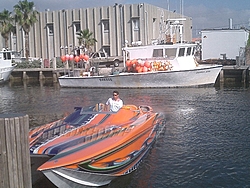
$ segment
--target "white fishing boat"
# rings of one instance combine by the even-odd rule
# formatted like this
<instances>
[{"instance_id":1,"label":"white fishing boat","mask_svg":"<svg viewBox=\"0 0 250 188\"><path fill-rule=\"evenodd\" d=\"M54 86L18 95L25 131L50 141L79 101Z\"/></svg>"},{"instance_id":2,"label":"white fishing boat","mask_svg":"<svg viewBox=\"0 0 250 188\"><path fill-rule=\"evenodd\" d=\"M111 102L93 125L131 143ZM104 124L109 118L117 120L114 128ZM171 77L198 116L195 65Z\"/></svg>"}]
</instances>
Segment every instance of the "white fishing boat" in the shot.
<instances>
[{"instance_id":1,"label":"white fishing boat","mask_svg":"<svg viewBox=\"0 0 250 188\"><path fill-rule=\"evenodd\" d=\"M205 85L213 85L215 82L222 68L222 65L201 65L197 63L194 56L196 45L194 44L166 44L162 45L154 45L130 47L124 48L130 60L126 60L126 67L127 71L108 75L91 75L90 73L86 75L82 75L80 70L75 70L70 74L59 77L59 82L61 87L72 87L95 88L158 88L181 87L191 87Z\"/></svg>"},{"instance_id":2,"label":"white fishing boat","mask_svg":"<svg viewBox=\"0 0 250 188\"><path fill-rule=\"evenodd\" d=\"M4 48L4 50L3 48L1 52L0 50L0 83L7 81L9 78L11 73L15 67L16 65L12 63L12 52Z\"/></svg>"},{"instance_id":3,"label":"white fishing boat","mask_svg":"<svg viewBox=\"0 0 250 188\"><path fill-rule=\"evenodd\" d=\"M175 31L179 31L180 41L179 43L173 43L174 35L172 31L170 31L170 41L158 40L150 45L142 46L140 41L133 44L137 46L127 46L123 49L124 55L124 71L117 72L113 70L113 74L106 75L108 74L100 75L96 67L96 74L86 73L82 73L81 70L72 70L69 74L59 77L59 82L62 87L72 87L95 88L159 88L182 87L191 87L205 85L211 85L215 84L217 78L222 68L222 65L202 65L198 64L195 58L195 55L197 44L187 43L183 43L182 34L183 26L180 22L186 20L182 18L180 19L169 20L170 26L166 28L174 29ZM166 32L164 32L166 36Z\"/></svg>"}]
</instances>

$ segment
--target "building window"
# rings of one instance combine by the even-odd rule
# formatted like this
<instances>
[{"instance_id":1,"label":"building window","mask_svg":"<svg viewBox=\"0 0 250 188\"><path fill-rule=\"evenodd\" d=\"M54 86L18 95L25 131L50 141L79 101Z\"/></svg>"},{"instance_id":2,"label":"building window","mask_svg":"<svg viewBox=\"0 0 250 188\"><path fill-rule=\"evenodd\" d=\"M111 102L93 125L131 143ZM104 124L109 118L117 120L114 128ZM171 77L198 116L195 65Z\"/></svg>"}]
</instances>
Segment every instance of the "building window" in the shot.
<instances>
[{"instance_id":1,"label":"building window","mask_svg":"<svg viewBox=\"0 0 250 188\"><path fill-rule=\"evenodd\" d=\"M133 30L139 30L139 19L135 18L137 19L133 19L132 21L133 25Z\"/></svg>"},{"instance_id":2,"label":"building window","mask_svg":"<svg viewBox=\"0 0 250 188\"><path fill-rule=\"evenodd\" d=\"M74 25L74 33L76 33L80 32L80 28L81 30L80 26L80 22L75 22Z\"/></svg>"},{"instance_id":3,"label":"building window","mask_svg":"<svg viewBox=\"0 0 250 188\"><path fill-rule=\"evenodd\" d=\"M54 33L53 24L48 24L47 26L48 34L50 35L54 35Z\"/></svg>"},{"instance_id":4,"label":"building window","mask_svg":"<svg viewBox=\"0 0 250 188\"><path fill-rule=\"evenodd\" d=\"M14 37L15 35L16 37L16 26L14 26L12 32Z\"/></svg>"},{"instance_id":5,"label":"building window","mask_svg":"<svg viewBox=\"0 0 250 188\"><path fill-rule=\"evenodd\" d=\"M103 28L103 32L106 33L110 32L109 31L109 21L103 21L102 24Z\"/></svg>"},{"instance_id":6,"label":"building window","mask_svg":"<svg viewBox=\"0 0 250 188\"><path fill-rule=\"evenodd\" d=\"M110 56L110 46L104 46L103 49L108 56Z\"/></svg>"}]
</instances>

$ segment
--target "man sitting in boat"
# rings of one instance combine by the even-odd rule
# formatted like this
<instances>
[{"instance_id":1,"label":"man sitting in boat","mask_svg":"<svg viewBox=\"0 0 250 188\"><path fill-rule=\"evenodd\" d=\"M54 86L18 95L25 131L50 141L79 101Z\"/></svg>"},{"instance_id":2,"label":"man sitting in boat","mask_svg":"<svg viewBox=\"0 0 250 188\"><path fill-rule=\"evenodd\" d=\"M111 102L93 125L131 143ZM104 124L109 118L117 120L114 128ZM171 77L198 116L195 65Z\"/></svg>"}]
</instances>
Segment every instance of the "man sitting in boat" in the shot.
<instances>
[{"instance_id":1,"label":"man sitting in boat","mask_svg":"<svg viewBox=\"0 0 250 188\"><path fill-rule=\"evenodd\" d=\"M109 111L116 112L123 106L123 102L122 99L119 98L119 92L117 91L113 91L113 97L108 99L105 106L105 110Z\"/></svg>"}]
</instances>

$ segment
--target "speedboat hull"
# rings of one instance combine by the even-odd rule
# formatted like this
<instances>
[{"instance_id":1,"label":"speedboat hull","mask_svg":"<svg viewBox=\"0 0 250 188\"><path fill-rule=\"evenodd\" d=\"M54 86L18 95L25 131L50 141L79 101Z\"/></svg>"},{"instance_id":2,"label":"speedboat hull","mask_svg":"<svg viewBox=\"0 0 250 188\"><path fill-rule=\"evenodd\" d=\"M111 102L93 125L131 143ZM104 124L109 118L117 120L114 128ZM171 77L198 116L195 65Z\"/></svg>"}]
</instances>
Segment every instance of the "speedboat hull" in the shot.
<instances>
[{"instance_id":1,"label":"speedboat hull","mask_svg":"<svg viewBox=\"0 0 250 188\"><path fill-rule=\"evenodd\" d=\"M109 184L113 179L130 173L136 170L142 160L164 127L164 115L153 112L151 107L145 106L137 107L133 105L126 105L116 113L104 113L103 111L87 113L80 108L76 108L76 112L64 119L53 124L47 124L42 128L30 131L30 150L33 155L47 155L51 157L48 161L41 165L38 170L43 172L56 186L61 187L101 186ZM58 128L64 125L66 125L63 132L58 135ZM81 123L75 124L81 120ZM55 131L57 134L53 135Z\"/></svg>"},{"instance_id":2,"label":"speedboat hull","mask_svg":"<svg viewBox=\"0 0 250 188\"><path fill-rule=\"evenodd\" d=\"M44 175L52 182L58 187L63 188L73 187L76 188L80 188L84 186L89 186L96 187L103 186L109 184L112 180L117 178L106 174L101 174L91 173L83 171L75 170L64 168L57 168L55 169L47 170L43 171Z\"/></svg>"},{"instance_id":3,"label":"speedboat hull","mask_svg":"<svg viewBox=\"0 0 250 188\"><path fill-rule=\"evenodd\" d=\"M194 69L178 71L160 71L156 72L134 73L121 73L117 75L101 76L78 77L78 76L74 77L65 75L58 78L61 87L71 87L94 88L161 88L184 87L190 87L214 84L223 66L219 65L204 66L200 65L200 66Z\"/></svg>"}]
</instances>

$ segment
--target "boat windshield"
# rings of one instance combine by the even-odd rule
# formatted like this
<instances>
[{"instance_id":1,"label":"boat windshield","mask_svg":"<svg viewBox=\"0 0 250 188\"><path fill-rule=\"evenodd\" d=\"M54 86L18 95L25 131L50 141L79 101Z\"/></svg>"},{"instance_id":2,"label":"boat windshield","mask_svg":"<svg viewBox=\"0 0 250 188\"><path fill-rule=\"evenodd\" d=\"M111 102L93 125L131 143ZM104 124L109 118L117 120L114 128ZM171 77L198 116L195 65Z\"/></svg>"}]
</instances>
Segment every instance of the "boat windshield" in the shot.
<instances>
[{"instance_id":1,"label":"boat windshield","mask_svg":"<svg viewBox=\"0 0 250 188\"><path fill-rule=\"evenodd\" d=\"M167 48L163 49L163 48L161 49L154 49L153 52L153 56L154 58L159 57L157 58L161 58L165 57L163 58L174 59L176 56L177 48Z\"/></svg>"},{"instance_id":2,"label":"boat windshield","mask_svg":"<svg viewBox=\"0 0 250 188\"><path fill-rule=\"evenodd\" d=\"M192 49L193 48L189 47L187 49L187 56L190 56L191 54Z\"/></svg>"},{"instance_id":3,"label":"boat windshield","mask_svg":"<svg viewBox=\"0 0 250 188\"><path fill-rule=\"evenodd\" d=\"M174 59L176 56L176 54L177 48L166 48L165 51L165 56L170 59Z\"/></svg>"},{"instance_id":4,"label":"boat windshield","mask_svg":"<svg viewBox=\"0 0 250 188\"><path fill-rule=\"evenodd\" d=\"M153 57L163 57L163 49L154 49L153 52Z\"/></svg>"},{"instance_id":5,"label":"boat windshield","mask_svg":"<svg viewBox=\"0 0 250 188\"><path fill-rule=\"evenodd\" d=\"M182 57L185 55L185 48L180 48L179 51L179 55L177 56Z\"/></svg>"}]
</instances>

